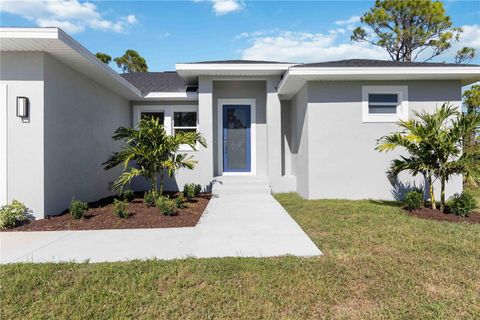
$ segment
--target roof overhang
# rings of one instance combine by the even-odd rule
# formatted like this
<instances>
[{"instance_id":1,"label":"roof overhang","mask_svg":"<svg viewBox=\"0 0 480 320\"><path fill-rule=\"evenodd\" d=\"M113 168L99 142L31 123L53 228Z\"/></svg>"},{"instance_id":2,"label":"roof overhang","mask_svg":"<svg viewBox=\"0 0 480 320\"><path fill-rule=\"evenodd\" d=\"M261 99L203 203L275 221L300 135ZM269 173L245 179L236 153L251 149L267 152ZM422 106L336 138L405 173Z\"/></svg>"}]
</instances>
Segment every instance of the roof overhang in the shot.
<instances>
[{"instance_id":1,"label":"roof overhang","mask_svg":"<svg viewBox=\"0 0 480 320\"><path fill-rule=\"evenodd\" d=\"M271 63L211 63L187 63L185 64L176 64L175 67L177 72L188 84L195 83L199 76L235 76L233 77L242 76L266 76L283 75L293 64Z\"/></svg>"},{"instance_id":2,"label":"roof overhang","mask_svg":"<svg viewBox=\"0 0 480 320\"><path fill-rule=\"evenodd\" d=\"M124 79L116 72L97 58L89 51L59 28L0 28L0 51L4 52L9 51L19 52L24 51L35 51L48 53L80 73L90 78L121 96L127 99L135 100L142 97L142 92Z\"/></svg>"},{"instance_id":3,"label":"roof overhang","mask_svg":"<svg viewBox=\"0 0 480 320\"><path fill-rule=\"evenodd\" d=\"M445 67L380 67L330 68L313 67L315 68L297 67L289 68L278 87L278 93L282 99L289 99L295 95L308 81L339 81L372 80L459 80L464 85L480 81L480 66L461 66Z\"/></svg>"},{"instance_id":4,"label":"roof overhang","mask_svg":"<svg viewBox=\"0 0 480 320\"><path fill-rule=\"evenodd\" d=\"M198 93L196 92L150 92L144 96L142 100L163 101L163 100L174 101L194 101L198 100Z\"/></svg>"}]
</instances>

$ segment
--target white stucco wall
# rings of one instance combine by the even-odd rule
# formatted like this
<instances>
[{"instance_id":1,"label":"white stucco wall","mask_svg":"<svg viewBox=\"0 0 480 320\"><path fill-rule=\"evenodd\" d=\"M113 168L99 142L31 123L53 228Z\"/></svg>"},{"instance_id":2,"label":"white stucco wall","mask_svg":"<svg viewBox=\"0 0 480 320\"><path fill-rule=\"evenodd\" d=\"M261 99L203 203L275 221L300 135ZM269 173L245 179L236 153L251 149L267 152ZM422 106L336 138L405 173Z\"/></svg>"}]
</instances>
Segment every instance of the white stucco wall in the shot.
<instances>
[{"instance_id":1,"label":"white stucco wall","mask_svg":"<svg viewBox=\"0 0 480 320\"><path fill-rule=\"evenodd\" d=\"M401 185L392 186L385 173L388 169L391 160L399 155L399 151L387 153L380 153L375 150L376 140L382 136L397 130L397 125L393 123L362 123L362 85L404 85L408 86L409 113L424 110L432 112L444 102L448 102L460 108L461 100L461 84L456 81L433 81L361 82L345 81L343 82L312 82L308 84L308 106L307 110L308 128L308 189L306 193L299 187L299 193L308 198L383 199L395 199L399 193L404 193L404 189L413 183L414 179L405 174L401 178ZM447 196L462 190L462 177L457 177L447 185ZM297 160L297 178L304 174L300 171ZM416 184L421 183L421 179L416 179Z\"/></svg>"},{"instance_id":2,"label":"white stucco wall","mask_svg":"<svg viewBox=\"0 0 480 320\"><path fill-rule=\"evenodd\" d=\"M44 54L32 52L0 52L0 83L7 86L7 104L0 107L6 108L7 119L6 123L0 123L2 129L6 127L5 131L7 136L7 144L6 148L7 158L7 201L10 202L14 199L21 201L32 211L36 217L43 217L44 207L44 175L43 171L44 161L43 137L44 119ZM24 120L16 116L16 100L18 96L28 97L30 104L30 116Z\"/></svg>"},{"instance_id":3,"label":"white stucco wall","mask_svg":"<svg viewBox=\"0 0 480 320\"><path fill-rule=\"evenodd\" d=\"M112 194L108 187L118 176L120 168L107 171L103 169L102 163L107 160L110 153L119 150L121 144L110 139L113 133L119 126L131 126L131 111L129 102L87 77L77 72L46 53L45 58L45 128L44 132L45 142L45 184L45 213L50 214L58 214L68 207L69 203L73 197L83 201L94 201Z\"/></svg>"}]
</instances>

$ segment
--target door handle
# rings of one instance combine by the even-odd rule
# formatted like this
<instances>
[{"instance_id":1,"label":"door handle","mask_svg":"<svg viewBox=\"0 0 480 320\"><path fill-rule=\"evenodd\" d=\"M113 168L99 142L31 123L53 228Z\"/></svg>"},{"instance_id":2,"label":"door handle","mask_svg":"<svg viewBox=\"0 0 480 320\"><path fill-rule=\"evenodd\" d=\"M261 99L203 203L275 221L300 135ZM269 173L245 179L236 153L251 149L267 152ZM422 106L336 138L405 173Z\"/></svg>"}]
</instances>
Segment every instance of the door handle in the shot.
<instances>
[{"instance_id":1,"label":"door handle","mask_svg":"<svg viewBox=\"0 0 480 320\"><path fill-rule=\"evenodd\" d=\"M224 149L224 154L228 153L227 152L226 148L227 146L227 141L228 140L224 139L224 146L223 151Z\"/></svg>"}]
</instances>

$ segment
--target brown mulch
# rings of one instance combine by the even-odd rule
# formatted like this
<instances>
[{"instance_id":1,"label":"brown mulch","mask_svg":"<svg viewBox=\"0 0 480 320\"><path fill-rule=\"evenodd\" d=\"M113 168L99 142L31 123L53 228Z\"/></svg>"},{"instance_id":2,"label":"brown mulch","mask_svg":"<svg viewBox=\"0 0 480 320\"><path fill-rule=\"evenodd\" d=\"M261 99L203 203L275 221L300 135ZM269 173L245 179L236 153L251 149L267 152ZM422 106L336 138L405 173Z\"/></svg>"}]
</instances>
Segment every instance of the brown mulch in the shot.
<instances>
[{"instance_id":1,"label":"brown mulch","mask_svg":"<svg viewBox=\"0 0 480 320\"><path fill-rule=\"evenodd\" d=\"M442 211L429 208L423 208L407 212L409 215L424 219L437 220L442 221L455 222L453 223L466 222L472 224L476 224L480 223L480 212L474 212L470 213L468 217L463 217L452 214L444 213Z\"/></svg>"},{"instance_id":2,"label":"brown mulch","mask_svg":"<svg viewBox=\"0 0 480 320\"><path fill-rule=\"evenodd\" d=\"M114 197L109 197L89 204L89 208L83 219L73 219L71 215L67 212L57 216L51 216L47 218L28 222L14 228L2 230L3 231L48 231L71 230L91 230L114 229L156 228L189 227L195 226L202 215L211 197L211 194L203 194L189 203L187 208L179 209L178 214L173 216L164 216L157 207L147 207L143 202L142 195L136 195L135 199L129 203L128 208L130 215L128 219L122 219L115 216L113 212L113 204Z\"/></svg>"}]
</instances>

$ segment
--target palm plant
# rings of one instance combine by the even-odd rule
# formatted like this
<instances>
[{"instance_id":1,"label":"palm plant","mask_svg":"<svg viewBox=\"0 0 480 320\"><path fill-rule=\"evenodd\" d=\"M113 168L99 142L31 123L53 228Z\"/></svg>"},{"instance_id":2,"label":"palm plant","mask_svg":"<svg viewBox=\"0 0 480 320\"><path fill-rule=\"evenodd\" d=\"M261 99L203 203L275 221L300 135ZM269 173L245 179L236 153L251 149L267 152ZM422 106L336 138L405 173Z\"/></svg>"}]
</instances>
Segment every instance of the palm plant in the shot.
<instances>
[{"instance_id":1,"label":"palm plant","mask_svg":"<svg viewBox=\"0 0 480 320\"><path fill-rule=\"evenodd\" d=\"M480 124L480 116L476 114L464 114L447 104L443 104L435 113L431 114L424 112L416 112L414 119L399 122L400 132L390 134L379 139L377 147L378 151L389 151L399 147L404 147L409 155L393 160L388 173L394 176L403 171L409 171L413 176L421 172L429 184L429 192L432 208L436 208L433 184L434 178L440 180L441 194L440 207L443 211L445 204L445 185L453 175L461 174L474 184L478 181L479 173L480 152L474 149L463 153L463 138L469 136Z\"/></svg>"},{"instance_id":2,"label":"palm plant","mask_svg":"<svg viewBox=\"0 0 480 320\"><path fill-rule=\"evenodd\" d=\"M202 135L197 132L180 132L174 135L168 135L159 120L154 118L139 120L138 129L121 127L116 130L112 138L115 140L119 140L125 143L121 151L113 153L107 161L103 164L106 170L113 168L120 164L123 164L123 171L113 185L113 189L122 191L136 177L143 176L151 183L152 191L156 194L163 194L163 189L165 176L173 177L180 168L193 169L197 163L193 156L183 153L178 152L181 145L188 145L195 151L198 142L206 148L206 142ZM158 190L158 177L160 181L160 190Z\"/></svg>"}]
</instances>

